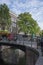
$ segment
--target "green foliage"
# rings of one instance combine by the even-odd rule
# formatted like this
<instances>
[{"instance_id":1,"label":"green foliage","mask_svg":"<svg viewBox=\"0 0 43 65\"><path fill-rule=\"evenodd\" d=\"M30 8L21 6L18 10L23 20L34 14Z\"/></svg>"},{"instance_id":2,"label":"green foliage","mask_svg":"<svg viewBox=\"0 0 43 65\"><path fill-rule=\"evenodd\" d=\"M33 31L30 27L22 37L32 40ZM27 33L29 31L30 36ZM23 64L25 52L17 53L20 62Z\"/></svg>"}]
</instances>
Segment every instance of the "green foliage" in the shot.
<instances>
[{"instance_id":1,"label":"green foliage","mask_svg":"<svg viewBox=\"0 0 43 65\"><path fill-rule=\"evenodd\" d=\"M43 36L43 30L40 31L40 36Z\"/></svg>"},{"instance_id":2,"label":"green foliage","mask_svg":"<svg viewBox=\"0 0 43 65\"><path fill-rule=\"evenodd\" d=\"M25 13L21 13L18 17L18 22L17 22L19 29L19 33L21 31L25 33L25 34L29 33L33 34L32 33L36 34L40 29L37 23L32 17L30 13L26 12Z\"/></svg>"},{"instance_id":3,"label":"green foliage","mask_svg":"<svg viewBox=\"0 0 43 65\"><path fill-rule=\"evenodd\" d=\"M0 7L0 23L2 27L2 30L4 28L5 30L5 27L10 25L11 23L11 18L9 13L9 9L6 4L1 4Z\"/></svg>"},{"instance_id":4,"label":"green foliage","mask_svg":"<svg viewBox=\"0 0 43 65\"><path fill-rule=\"evenodd\" d=\"M0 35L6 35L10 33L8 30L0 30Z\"/></svg>"}]
</instances>

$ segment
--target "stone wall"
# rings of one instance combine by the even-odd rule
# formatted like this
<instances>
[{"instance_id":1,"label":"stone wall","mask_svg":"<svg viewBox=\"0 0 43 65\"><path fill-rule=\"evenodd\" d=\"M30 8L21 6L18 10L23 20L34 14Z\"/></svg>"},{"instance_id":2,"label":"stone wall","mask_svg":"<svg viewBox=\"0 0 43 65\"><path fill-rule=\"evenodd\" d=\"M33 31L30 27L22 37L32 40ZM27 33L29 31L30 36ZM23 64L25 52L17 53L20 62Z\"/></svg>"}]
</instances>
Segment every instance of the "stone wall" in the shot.
<instances>
[{"instance_id":1,"label":"stone wall","mask_svg":"<svg viewBox=\"0 0 43 65\"><path fill-rule=\"evenodd\" d=\"M27 47L26 50L26 65L35 65L36 62L39 56L39 54L35 49Z\"/></svg>"}]
</instances>

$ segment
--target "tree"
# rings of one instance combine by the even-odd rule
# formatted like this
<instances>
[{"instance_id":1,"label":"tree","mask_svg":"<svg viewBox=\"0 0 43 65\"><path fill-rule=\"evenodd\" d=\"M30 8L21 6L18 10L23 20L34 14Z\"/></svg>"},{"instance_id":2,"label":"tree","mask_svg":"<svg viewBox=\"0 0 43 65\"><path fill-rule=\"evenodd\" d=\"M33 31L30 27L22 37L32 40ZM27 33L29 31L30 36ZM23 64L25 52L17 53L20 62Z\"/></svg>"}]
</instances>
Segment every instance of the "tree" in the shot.
<instances>
[{"instance_id":1,"label":"tree","mask_svg":"<svg viewBox=\"0 0 43 65\"><path fill-rule=\"evenodd\" d=\"M5 28L10 26L11 22L11 19L8 6L5 4L1 4L0 7L0 21L1 29L4 30L5 30Z\"/></svg>"},{"instance_id":2,"label":"tree","mask_svg":"<svg viewBox=\"0 0 43 65\"><path fill-rule=\"evenodd\" d=\"M25 33L25 34L29 33L34 34L32 33L36 34L40 29L37 23L32 17L32 15L27 12L23 13L21 13L18 17L18 22L17 22L19 29L19 33L21 31Z\"/></svg>"},{"instance_id":3,"label":"tree","mask_svg":"<svg viewBox=\"0 0 43 65\"><path fill-rule=\"evenodd\" d=\"M40 36L43 36L43 30L40 31Z\"/></svg>"}]
</instances>

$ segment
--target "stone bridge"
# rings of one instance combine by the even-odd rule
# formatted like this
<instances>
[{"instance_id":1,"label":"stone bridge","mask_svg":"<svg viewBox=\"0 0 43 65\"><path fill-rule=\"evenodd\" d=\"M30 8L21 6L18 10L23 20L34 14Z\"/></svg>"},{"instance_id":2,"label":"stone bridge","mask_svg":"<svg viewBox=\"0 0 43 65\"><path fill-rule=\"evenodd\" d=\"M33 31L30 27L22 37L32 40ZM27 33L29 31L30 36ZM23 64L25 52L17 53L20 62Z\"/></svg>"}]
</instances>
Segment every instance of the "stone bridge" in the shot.
<instances>
[{"instance_id":1,"label":"stone bridge","mask_svg":"<svg viewBox=\"0 0 43 65\"><path fill-rule=\"evenodd\" d=\"M2 59L1 56L1 46L9 46L14 47L21 50L25 52L25 61L26 59L25 65L35 65L36 62L39 56L38 50L37 52L36 49L32 48L28 46L17 44L15 43L17 42L8 42L0 41L0 62L2 62L1 59ZM0 63L0 65L1 65L1 64ZM9 65L10 65L10 64L9 63ZM12 65L13 65L13 64L12 63Z\"/></svg>"}]
</instances>

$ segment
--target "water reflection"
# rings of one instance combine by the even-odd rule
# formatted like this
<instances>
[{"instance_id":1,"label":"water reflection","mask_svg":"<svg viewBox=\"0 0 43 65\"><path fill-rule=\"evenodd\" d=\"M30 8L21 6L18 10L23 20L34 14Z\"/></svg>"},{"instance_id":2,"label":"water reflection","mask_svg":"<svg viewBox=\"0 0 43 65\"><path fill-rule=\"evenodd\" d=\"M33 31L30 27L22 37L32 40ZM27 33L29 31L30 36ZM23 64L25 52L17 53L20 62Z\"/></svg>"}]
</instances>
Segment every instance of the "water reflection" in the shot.
<instances>
[{"instance_id":1,"label":"water reflection","mask_svg":"<svg viewBox=\"0 0 43 65\"><path fill-rule=\"evenodd\" d=\"M26 61L25 56L25 52L19 49L13 48L15 47L6 46L2 46L2 50L1 48L2 52L2 57L4 61L5 62L10 64L19 65L25 65L25 59Z\"/></svg>"}]
</instances>

